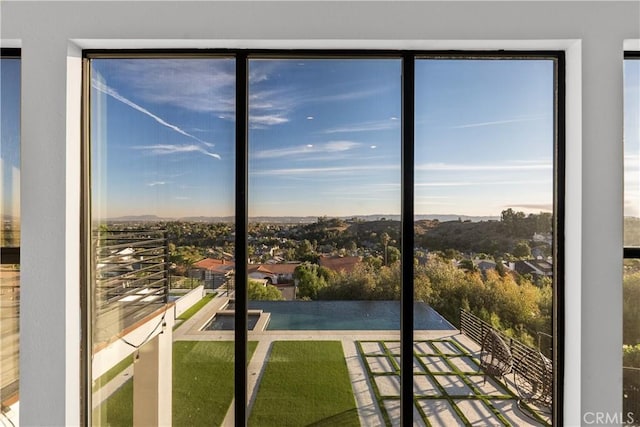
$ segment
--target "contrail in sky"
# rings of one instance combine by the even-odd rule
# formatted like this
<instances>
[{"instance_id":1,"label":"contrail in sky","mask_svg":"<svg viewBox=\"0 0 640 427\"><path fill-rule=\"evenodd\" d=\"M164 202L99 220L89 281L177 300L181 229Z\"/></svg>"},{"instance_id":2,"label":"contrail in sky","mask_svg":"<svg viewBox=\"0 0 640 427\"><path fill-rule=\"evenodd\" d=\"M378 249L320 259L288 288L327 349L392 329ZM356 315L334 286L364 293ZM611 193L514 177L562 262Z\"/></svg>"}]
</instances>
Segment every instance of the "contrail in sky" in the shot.
<instances>
[{"instance_id":1,"label":"contrail in sky","mask_svg":"<svg viewBox=\"0 0 640 427\"><path fill-rule=\"evenodd\" d=\"M112 97L117 100L152 118L160 124L173 130L185 136L193 139L203 144L208 147L214 146L214 144L204 141L197 137L183 130L178 126L171 124L139 105L119 94L117 91L94 78L92 80L92 86L97 90Z\"/></svg>"}]
</instances>

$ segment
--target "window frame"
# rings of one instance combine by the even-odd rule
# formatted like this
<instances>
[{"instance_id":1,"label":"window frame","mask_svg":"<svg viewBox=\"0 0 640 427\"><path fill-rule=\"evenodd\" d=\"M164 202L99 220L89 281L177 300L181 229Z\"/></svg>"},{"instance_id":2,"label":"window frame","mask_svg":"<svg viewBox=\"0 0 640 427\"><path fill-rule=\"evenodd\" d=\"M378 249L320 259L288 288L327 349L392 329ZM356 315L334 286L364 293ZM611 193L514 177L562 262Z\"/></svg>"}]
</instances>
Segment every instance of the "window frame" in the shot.
<instances>
[{"instance_id":1,"label":"window frame","mask_svg":"<svg viewBox=\"0 0 640 427\"><path fill-rule=\"evenodd\" d=\"M624 243L623 244L623 259L640 259L640 246L624 246ZM624 51L623 61L628 60L635 60L640 61L640 51ZM623 171L623 188L624 186L624 169ZM623 230L623 242L624 242L624 229ZM623 219L624 217L624 210L623 212ZM624 223L622 227L624 228ZM624 205L624 199L623 202Z\"/></svg>"},{"instance_id":2,"label":"window frame","mask_svg":"<svg viewBox=\"0 0 640 427\"><path fill-rule=\"evenodd\" d=\"M249 129L248 66L249 59L290 59L351 59L394 58L402 60L401 177L401 243L402 265L413 265L414 233L414 118L415 61L421 59L488 59L505 60L548 59L554 61L553 210L553 308L552 312L553 350L553 403L551 421L553 425L561 425L563 418L564 388L565 316L565 236L566 98L566 67L564 50L408 50L380 49L194 49L83 49L82 133L81 246L83 255L81 264L82 338L83 371L81 375L82 420L91 420L90 380L91 308L86 305L91 301L89 275L92 260L87 256L90 239L90 168L89 97L90 87L87 83L90 60L96 58L153 58L234 57L236 70L235 171L236 196L235 201L235 259L248 259L248 133ZM235 280L236 298L234 346L235 344L235 363L234 406L236 425L246 425L248 417L247 372L247 281L247 263L237 263ZM413 311L403 308L413 306L413 268L402 268L400 354L412 354L413 340ZM413 410L413 358L402 357L401 362L401 425L411 425Z\"/></svg>"},{"instance_id":3,"label":"window frame","mask_svg":"<svg viewBox=\"0 0 640 427\"><path fill-rule=\"evenodd\" d=\"M20 244L17 246L0 246L0 264L5 265L20 264ZM9 398L3 402L4 396L0 396L0 403L2 403L2 417L0 418L7 419L10 423L12 417L5 414L5 404L13 405L14 403L19 401L19 395L20 391L19 384L19 377L14 382L9 385L10 390L15 385L16 390L9 393ZM0 48L0 59L16 59L21 60L21 48ZM20 365L18 359L18 372ZM19 140L17 144L21 144Z\"/></svg>"},{"instance_id":4,"label":"window frame","mask_svg":"<svg viewBox=\"0 0 640 427\"><path fill-rule=\"evenodd\" d=\"M625 201L623 196L623 246L623 265L626 260L636 259L640 259L640 246L624 246L624 236L625 232L624 227L624 205ZM623 61L630 60L640 61L640 50L636 51L624 50ZM624 362L622 362L622 369L621 373L623 378L621 387L622 387L621 393L624 397L625 390L624 373L625 369ZM625 186L625 179L624 160L623 162L623 194L624 196ZM624 336L624 323L621 326L621 335ZM623 320L624 318L624 306L622 312ZM623 268L623 282L624 280L624 266ZM622 361L623 357L621 352L620 357ZM623 147L623 159L624 157L624 145ZM623 292L622 298L624 298L624 290ZM625 344L623 340L621 344Z\"/></svg>"},{"instance_id":5,"label":"window frame","mask_svg":"<svg viewBox=\"0 0 640 427\"><path fill-rule=\"evenodd\" d=\"M20 264L20 246L2 246L0 249L0 264ZM21 59L21 48L0 48L0 59Z\"/></svg>"}]
</instances>

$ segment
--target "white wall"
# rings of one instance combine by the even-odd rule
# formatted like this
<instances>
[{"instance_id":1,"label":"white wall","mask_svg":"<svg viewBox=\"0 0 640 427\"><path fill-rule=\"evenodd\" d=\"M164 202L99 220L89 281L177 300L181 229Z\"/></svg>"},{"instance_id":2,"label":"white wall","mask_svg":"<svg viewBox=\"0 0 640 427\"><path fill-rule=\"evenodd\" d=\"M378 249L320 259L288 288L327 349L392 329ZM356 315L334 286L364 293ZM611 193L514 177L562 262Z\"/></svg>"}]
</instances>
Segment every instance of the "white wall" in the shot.
<instances>
[{"instance_id":1,"label":"white wall","mask_svg":"<svg viewBox=\"0 0 640 427\"><path fill-rule=\"evenodd\" d=\"M126 47L283 47L445 49L459 48L560 49L567 50L567 128L566 309L565 425L580 425L582 413L599 411L616 412L621 411L622 193L622 56L624 39L640 39L640 8L638 2L391 2L265 2L82 2L4 2L0 3L2 47L22 46L22 207L21 395L22 425L76 425L79 420L79 284L78 261L81 255L78 230L79 194L79 52L81 48Z\"/></svg>"},{"instance_id":2,"label":"white wall","mask_svg":"<svg viewBox=\"0 0 640 427\"><path fill-rule=\"evenodd\" d=\"M179 317L183 313L196 303L202 299L204 295L204 286L200 285L187 293L183 295L175 301L175 306L174 319Z\"/></svg>"},{"instance_id":3,"label":"white wall","mask_svg":"<svg viewBox=\"0 0 640 427\"><path fill-rule=\"evenodd\" d=\"M167 309L148 319L144 324L140 325L119 339L114 340L94 354L92 362L92 381L98 378L126 357L134 353L137 349L126 343L130 343L139 346L149 341L162 332L165 336L173 337L172 330L174 323L174 306L170 305ZM164 322L165 326L161 326Z\"/></svg>"}]
</instances>

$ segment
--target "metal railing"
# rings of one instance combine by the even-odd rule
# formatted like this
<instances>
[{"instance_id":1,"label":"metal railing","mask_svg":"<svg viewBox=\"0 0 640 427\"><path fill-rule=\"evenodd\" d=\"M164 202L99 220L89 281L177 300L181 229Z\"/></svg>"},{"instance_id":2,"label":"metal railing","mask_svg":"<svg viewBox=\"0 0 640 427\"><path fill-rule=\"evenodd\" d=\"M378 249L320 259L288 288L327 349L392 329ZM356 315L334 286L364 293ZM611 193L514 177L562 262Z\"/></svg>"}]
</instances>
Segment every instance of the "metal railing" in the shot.
<instances>
[{"instance_id":1,"label":"metal railing","mask_svg":"<svg viewBox=\"0 0 640 427\"><path fill-rule=\"evenodd\" d=\"M141 229L139 230L96 230L93 234L94 261L93 272L93 295L95 318L94 330L96 334L93 341L98 342L108 339L153 312L168 301L169 281L169 257L166 230Z\"/></svg>"},{"instance_id":2,"label":"metal railing","mask_svg":"<svg viewBox=\"0 0 640 427\"><path fill-rule=\"evenodd\" d=\"M507 336L479 318L465 310L461 310L460 323L460 331L467 336L480 345L482 345L484 338L489 331L495 331L501 337L508 347L511 352L513 359L513 372L531 383L540 385L541 389L537 390L538 399L539 403L550 406L552 402L553 382L553 373L551 360L541 354L539 350L528 346L517 340Z\"/></svg>"}]
</instances>

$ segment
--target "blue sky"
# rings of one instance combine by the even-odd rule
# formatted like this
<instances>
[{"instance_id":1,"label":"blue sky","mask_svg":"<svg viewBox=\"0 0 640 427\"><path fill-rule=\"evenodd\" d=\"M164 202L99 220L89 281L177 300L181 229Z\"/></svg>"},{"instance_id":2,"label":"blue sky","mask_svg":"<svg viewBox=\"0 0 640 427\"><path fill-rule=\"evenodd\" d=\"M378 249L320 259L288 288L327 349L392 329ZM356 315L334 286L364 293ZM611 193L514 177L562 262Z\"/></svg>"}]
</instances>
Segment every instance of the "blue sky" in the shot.
<instances>
[{"instance_id":1,"label":"blue sky","mask_svg":"<svg viewBox=\"0 0 640 427\"><path fill-rule=\"evenodd\" d=\"M401 61L396 59L323 60L315 59L251 59L249 66L249 216L273 216L395 214L400 213ZM141 214L176 217L233 215L234 205L234 63L232 59L199 59L93 59L92 128L94 215L102 218ZM551 61L481 60L418 60L416 66L416 214L496 215L508 207L529 212L550 211L552 202L553 116L553 66Z\"/></svg>"},{"instance_id":2,"label":"blue sky","mask_svg":"<svg viewBox=\"0 0 640 427\"><path fill-rule=\"evenodd\" d=\"M20 59L2 58L0 62L0 179L2 183L0 187L2 206L1 214L17 218L20 214L19 197L20 173Z\"/></svg>"}]
</instances>

